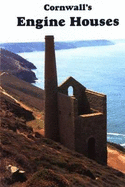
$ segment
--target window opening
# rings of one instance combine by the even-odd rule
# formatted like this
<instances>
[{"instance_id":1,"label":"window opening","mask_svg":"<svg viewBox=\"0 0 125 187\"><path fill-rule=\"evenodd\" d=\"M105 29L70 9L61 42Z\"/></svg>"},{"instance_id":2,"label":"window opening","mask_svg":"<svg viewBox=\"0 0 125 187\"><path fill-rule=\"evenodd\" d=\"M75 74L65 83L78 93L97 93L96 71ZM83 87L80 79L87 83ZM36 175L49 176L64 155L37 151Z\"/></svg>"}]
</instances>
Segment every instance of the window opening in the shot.
<instances>
[{"instance_id":1,"label":"window opening","mask_svg":"<svg viewBox=\"0 0 125 187\"><path fill-rule=\"evenodd\" d=\"M68 96L73 96L74 94L73 87L71 86L69 86L68 91Z\"/></svg>"}]
</instances>

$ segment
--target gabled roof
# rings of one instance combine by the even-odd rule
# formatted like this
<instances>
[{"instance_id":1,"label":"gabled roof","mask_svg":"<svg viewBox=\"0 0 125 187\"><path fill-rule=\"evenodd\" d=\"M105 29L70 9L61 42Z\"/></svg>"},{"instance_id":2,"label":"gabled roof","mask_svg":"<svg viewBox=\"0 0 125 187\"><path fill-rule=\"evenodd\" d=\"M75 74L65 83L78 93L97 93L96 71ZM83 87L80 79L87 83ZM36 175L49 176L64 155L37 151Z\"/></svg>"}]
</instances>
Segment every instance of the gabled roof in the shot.
<instances>
[{"instance_id":1,"label":"gabled roof","mask_svg":"<svg viewBox=\"0 0 125 187\"><path fill-rule=\"evenodd\" d=\"M59 88L63 89L64 88L69 88L67 87L71 86L75 88L77 87L79 89L84 89L85 91L86 87L85 87L72 77L71 76L67 78L63 83L59 85Z\"/></svg>"}]
</instances>

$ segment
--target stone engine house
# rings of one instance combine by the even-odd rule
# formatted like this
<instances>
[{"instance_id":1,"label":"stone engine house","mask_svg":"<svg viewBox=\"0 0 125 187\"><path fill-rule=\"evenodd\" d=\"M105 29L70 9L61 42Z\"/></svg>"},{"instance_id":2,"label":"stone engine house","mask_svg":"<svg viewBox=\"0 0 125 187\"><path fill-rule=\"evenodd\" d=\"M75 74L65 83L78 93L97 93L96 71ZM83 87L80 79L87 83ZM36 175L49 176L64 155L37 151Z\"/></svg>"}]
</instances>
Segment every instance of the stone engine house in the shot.
<instances>
[{"instance_id":1,"label":"stone engine house","mask_svg":"<svg viewBox=\"0 0 125 187\"><path fill-rule=\"evenodd\" d=\"M83 154L88 157L95 160L99 163L103 164L107 164L107 120L106 99L106 95L92 91L87 89L76 80L72 77L70 77L66 80L58 87L57 81L56 62L55 57L54 40L54 36L46 36L45 39L45 137L52 139L61 143L68 148ZM68 95L68 90L71 86L74 94L71 96Z\"/></svg>"}]
</instances>

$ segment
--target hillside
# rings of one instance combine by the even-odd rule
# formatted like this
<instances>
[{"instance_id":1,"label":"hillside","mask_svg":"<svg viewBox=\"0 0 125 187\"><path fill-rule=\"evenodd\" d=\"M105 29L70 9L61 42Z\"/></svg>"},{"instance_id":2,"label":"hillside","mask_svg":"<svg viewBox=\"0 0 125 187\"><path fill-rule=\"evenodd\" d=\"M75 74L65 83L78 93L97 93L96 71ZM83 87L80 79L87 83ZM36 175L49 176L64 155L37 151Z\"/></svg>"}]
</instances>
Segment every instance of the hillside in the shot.
<instances>
[{"instance_id":1,"label":"hillside","mask_svg":"<svg viewBox=\"0 0 125 187\"><path fill-rule=\"evenodd\" d=\"M21 79L31 83L35 82L36 78L37 79L34 72L33 73L32 69L36 69L36 67L30 62L29 62L20 56L4 49L1 49L0 52L0 70L4 72L5 72L5 71L14 75Z\"/></svg>"},{"instance_id":2,"label":"hillside","mask_svg":"<svg viewBox=\"0 0 125 187\"><path fill-rule=\"evenodd\" d=\"M69 187L92 186L102 186L106 187L119 186L124 186L125 182L125 175L119 171L113 169L107 166L102 166L91 160L75 152L73 152L64 147L60 144L53 141L45 138L37 132L34 132L32 128L27 126L26 122L33 119L32 113L24 109L11 98L1 93L1 110L0 115L1 119L0 136L1 141L0 146L0 160L1 158L0 175L1 187L10 186L17 187L34 187L38 186L47 187L52 187L56 186L61 187L71 186ZM8 164L9 165L15 166L26 172L25 173L25 177L20 179L19 177L13 177L7 169Z\"/></svg>"},{"instance_id":3,"label":"hillside","mask_svg":"<svg viewBox=\"0 0 125 187\"><path fill-rule=\"evenodd\" d=\"M89 187L89 186L94 187L100 186L106 187L119 186L123 187L125 183L125 176L123 173L108 166L104 166L100 165L94 161L89 159L82 155L75 152L71 151L64 147L60 144L53 141L45 138L41 135L39 130L44 127L37 126L38 122L42 121L44 116L42 116L43 112L44 104L44 91L26 82L21 80L14 76L6 73L2 73L1 76L0 101L1 102L0 115L1 122L0 131L0 157L1 161L0 170L0 187L34 187L38 186L43 187ZM21 177L18 175L11 174L8 169L9 165L12 165L13 167L17 167L22 171L26 174L21 174ZM122 155L124 154L121 149L121 154L118 149L111 145L111 150L115 149ZM113 160L116 161L116 156Z\"/></svg>"},{"instance_id":4,"label":"hillside","mask_svg":"<svg viewBox=\"0 0 125 187\"><path fill-rule=\"evenodd\" d=\"M43 42L27 42L25 43L6 43L0 44L1 49L2 48L10 51L16 53L30 52L37 51L44 51L45 49L45 43ZM55 42L55 49L58 50L65 49L69 49L81 47L99 46L113 45L115 44L111 41L107 40L85 40L81 41L76 41L60 42Z\"/></svg>"},{"instance_id":5,"label":"hillside","mask_svg":"<svg viewBox=\"0 0 125 187\"><path fill-rule=\"evenodd\" d=\"M38 109L38 110L42 111L44 107L44 91L41 89L20 79L15 76L5 72L3 73L4 72L0 73L0 77L1 87L8 93L13 96L18 100L23 102L23 103L27 104L31 107Z\"/></svg>"},{"instance_id":6,"label":"hillside","mask_svg":"<svg viewBox=\"0 0 125 187\"><path fill-rule=\"evenodd\" d=\"M12 75L5 72L0 74L1 90L2 93L4 93L4 95L8 96L12 99L14 100L24 108L28 110L33 112L33 116L35 116L35 119L30 122L31 121L27 121L27 124L32 127L32 126L37 129L41 129L41 126L43 129L44 124L44 120L43 122L44 116L44 111L43 113L44 107L44 91L41 89L33 85L22 80L17 78L17 77Z\"/></svg>"}]
</instances>

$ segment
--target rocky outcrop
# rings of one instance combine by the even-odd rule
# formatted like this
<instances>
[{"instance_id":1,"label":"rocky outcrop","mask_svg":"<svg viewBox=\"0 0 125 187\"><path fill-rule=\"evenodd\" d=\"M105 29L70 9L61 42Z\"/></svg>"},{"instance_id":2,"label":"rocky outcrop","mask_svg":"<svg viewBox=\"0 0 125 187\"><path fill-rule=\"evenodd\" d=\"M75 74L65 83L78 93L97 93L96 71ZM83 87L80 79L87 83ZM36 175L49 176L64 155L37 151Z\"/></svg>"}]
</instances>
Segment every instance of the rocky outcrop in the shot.
<instances>
[{"instance_id":1,"label":"rocky outcrop","mask_svg":"<svg viewBox=\"0 0 125 187\"><path fill-rule=\"evenodd\" d=\"M10 73L25 81L32 83L34 83L37 79L35 74L32 70L32 69L36 69L36 67L30 62L26 60L20 56L9 51L2 49L0 51L0 63L1 71L9 72Z\"/></svg>"},{"instance_id":2,"label":"rocky outcrop","mask_svg":"<svg viewBox=\"0 0 125 187\"><path fill-rule=\"evenodd\" d=\"M35 73L29 70L22 70L20 71L20 70L12 74L14 75L18 77L18 78L30 83L35 83L35 82L37 79Z\"/></svg>"}]
</instances>

